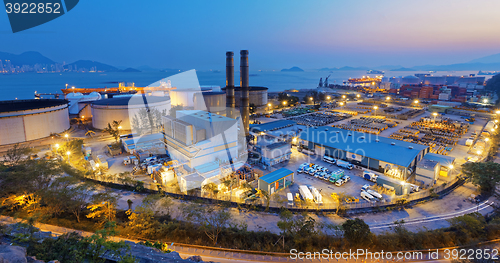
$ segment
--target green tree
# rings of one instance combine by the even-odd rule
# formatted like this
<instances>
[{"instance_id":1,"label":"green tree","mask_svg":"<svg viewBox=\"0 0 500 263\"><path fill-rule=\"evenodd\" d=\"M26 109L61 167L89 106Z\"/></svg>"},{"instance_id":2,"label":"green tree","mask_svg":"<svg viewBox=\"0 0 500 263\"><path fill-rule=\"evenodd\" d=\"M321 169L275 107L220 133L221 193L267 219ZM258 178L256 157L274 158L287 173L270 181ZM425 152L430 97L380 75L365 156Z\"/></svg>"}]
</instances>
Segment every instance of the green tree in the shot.
<instances>
[{"instance_id":1,"label":"green tree","mask_svg":"<svg viewBox=\"0 0 500 263\"><path fill-rule=\"evenodd\" d=\"M483 163L481 162L473 163L469 162L462 165L462 171L474 185L479 186L481 191L485 193L491 193L495 188L497 183L500 182L500 164L492 162L487 162Z\"/></svg>"},{"instance_id":2,"label":"green tree","mask_svg":"<svg viewBox=\"0 0 500 263\"><path fill-rule=\"evenodd\" d=\"M8 150L4 156L4 158L3 162L4 162L11 165L16 165L23 161L27 160L29 157L33 152L33 150L26 146L23 146L19 144L15 144L13 147Z\"/></svg>"},{"instance_id":3,"label":"green tree","mask_svg":"<svg viewBox=\"0 0 500 263\"><path fill-rule=\"evenodd\" d=\"M159 131L161 127L162 123L162 116L166 116L166 110L160 111L156 108L152 107L147 109L145 108L140 109L132 118L131 124L134 131L139 134L145 134L147 133L152 134Z\"/></svg>"},{"instance_id":4,"label":"green tree","mask_svg":"<svg viewBox=\"0 0 500 263\"><path fill-rule=\"evenodd\" d=\"M485 226L486 226L484 217L479 213L473 213L449 219L450 227L456 230L457 239L463 244L471 240L481 237L485 234Z\"/></svg>"},{"instance_id":5,"label":"green tree","mask_svg":"<svg viewBox=\"0 0 500 263\"><path fill-rule=\"evenodd\" d=\"M356 218L354 219L349 219L342 224L342 227L344 231L344 236L347 241L352 245L368 245L371 241L372 235L369 227L362 219Z\"/></svg>"},{"instance_id":6,"label":"green tree","mask_svg":"<svg viewBox=\"0 0 500 263\"><path fill-rule=\"evenodd\" d=\"M105 224L105 223L114 221L116 216L116 212L117 196L106 192L102 193L99 193L92 196L91 200L91 204L86 207L90 210L90 213L86 215L87 218L96 219L101 224Z\"/></svg>"},{"instance_id":7,"label":"green tree","mask_svg":"<svg viewBox=\"0 0 500 263\"><path fill-rule=\"evenodd\" d=\"M122 122L122 120L118 121L114 120L112 123L108 123L108 127L107 127L103 130L108 133L114 138L116 143L117 143L120 135L120 130L121 126L120 125Z\"/></svg>"},{"instance_id":8,"label":"green tree","mask_svg":"<svg viewBox=\"0 0 500 263\"><path fill-rule=\"evenodd\" d=\"M178 105L172 106L169 112L169 116L171 116L173 118L177 118L176 115L177 111L182 110L184 109L182 108L184 108L182 104Z\"/></svg>"},{"instance_id":9,"label":"green tree","mask_svg":"<svg viewBox=\"0 0 500 263\"><path fill-rule=\"evenodd\" d=\"M310 236L315 234L315 220L306 213L301 214L296 216L291 213L288 209L282 208L280 212L280 219L277 223L278 228L282 231L282 235L289 235L295 238L298 237Z\"/></svg>"}]
</instances>

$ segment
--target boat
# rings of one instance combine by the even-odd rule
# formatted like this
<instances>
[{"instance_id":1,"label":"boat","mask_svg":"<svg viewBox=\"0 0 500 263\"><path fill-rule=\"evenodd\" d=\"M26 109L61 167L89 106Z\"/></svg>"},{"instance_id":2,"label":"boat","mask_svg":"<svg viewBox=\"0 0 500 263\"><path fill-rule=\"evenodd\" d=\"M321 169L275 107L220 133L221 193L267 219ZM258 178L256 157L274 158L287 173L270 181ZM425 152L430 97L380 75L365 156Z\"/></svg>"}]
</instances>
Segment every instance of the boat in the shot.
<instances>
[{"instance_id":1,"label":"boat","mask_svg":"<svg viewBox=\"0 0 500 263\"><path fill-rule=\"evenodd\" d=\"M367 74L384 74L384 71L374 70L367 70Z\"/></svg>"}]
</instances>

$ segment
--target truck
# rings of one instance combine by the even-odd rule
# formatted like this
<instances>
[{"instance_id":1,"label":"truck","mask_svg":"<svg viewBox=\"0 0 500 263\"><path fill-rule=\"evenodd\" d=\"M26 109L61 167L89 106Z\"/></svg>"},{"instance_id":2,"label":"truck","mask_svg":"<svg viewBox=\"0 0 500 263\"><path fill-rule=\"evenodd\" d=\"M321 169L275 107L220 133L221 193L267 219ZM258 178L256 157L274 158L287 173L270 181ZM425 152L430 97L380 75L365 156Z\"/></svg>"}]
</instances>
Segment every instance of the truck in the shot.
<instances>
[{"instance_id":1,"label":"truck","mask_svg":"<svg viewBox=\"0 0 500 263\"><path fill-rule=\"evenodd\" d=\"M377 177L379 176L374 173L369 171L363 171L363 178L365 178L367 180L374 182L376 182Z\"/></svg>"},{"instance_id":2,"label":"truck","mask_svg":"<svg viewBox=\"0 0 500 263\"><path fill-rule=\"evenodd\" d=\"M314 200L314 198L312 194L308 188L308 187L304 185L300 185L299 188L299 192L303 200L307 201L308 202L313 202Z\"/></svg>"},{"instance_id":3,"label":"truck","mask_svg":"<svg viewBox=\"0 0 500 263\"><path fill-rule=\"evenodd\" d=\"M340 160L336 160L336 165L343 168L351 170L352 168L353 170L353 165L346 161Z\"/></svg>"},{"instance_id":4,"label":"truck","mask_svg":"<svg viewBox=\"0 0 500 263\"><path fill-rule=\"evenodd\" d=\"M309 187L312 194L315 202L319 204L320 204L324 203L322 201L322 197L318 190L314 187L311 186Z\"/></svg>"},{"instance_id":5,"label":"truck","mask_svg":"<svg viewBox=\"0 0 500 263\"><path fill-rule=\"evenodd\" d=\"M369 202L374 202L375 198L367 192L366 191L362 191L360 195L362 198Z\"/></svg>"},{"instance_id":6,"label":"truck","mask_svg":"<svg viewBox=\"0 0 500 263\"><path fill-rule=\"evenodd\" d=\"M293 194L291 193L287 193L288 204L289 206L293 206L294 203L293 200L294 202L293 198Z\"/></svg>"},{"instance_id":7,"label":"truck","mask_svg":"<svg viewBox=\"0 0 500 263\"><path fill-rule=\"evenodd\" d=\"M377 192L373 190L367 189L369 190L365 191L374 197L379 198L377 199L382 199L383 197L382 195Z\"/></svg>"},{"instance_id":8,"label":"truck","mask_svg":"<svg viewBox=\"0 0 500 263\"><path fill-rule=\"evenodd\" d=\"M124 165L128 165L131 164L136 165L138 164L138 160L136 156L127 156L124 160L124 162L123 160Z\"/></svg>"},{"instance_id":9,"label":"truck","mask_svg":"<svg viewBox=\"0 0 500 263\"><path fill-rule=\"evenodd\" d=\"M344 172L343 170L339 169L339 170L332 172L330 177L329 180L332 183L334 183L342 177L343 177L345 173Z\"/></svg>"}]
</instances>

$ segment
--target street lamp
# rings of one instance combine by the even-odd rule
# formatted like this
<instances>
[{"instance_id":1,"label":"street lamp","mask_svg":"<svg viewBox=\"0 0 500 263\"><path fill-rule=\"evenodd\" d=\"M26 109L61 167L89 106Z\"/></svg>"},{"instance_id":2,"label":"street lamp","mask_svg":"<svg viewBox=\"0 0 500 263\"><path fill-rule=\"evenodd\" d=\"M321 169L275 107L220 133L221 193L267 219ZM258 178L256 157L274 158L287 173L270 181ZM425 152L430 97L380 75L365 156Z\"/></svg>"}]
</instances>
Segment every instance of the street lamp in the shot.
<instances>
[{"instance_id":1,"label":"street lamp","mask_svg":"<svg viewBox=\"0 0 500 263\"><path fill-rule=\"evenodd\" d=\"M347 97L344 95L342 95L342 98L345 99Z\"/></svg>"},{"instance_id":2,"label":"street lamp","mask_svg":"<svg viewBox=\"0 0 500 263\"><path fill-rule=\"evenodd\" d=\"M69 151L67 151L66 154L68 157L68 164L70 161L70 156L71 152Z\"/></svg>"},{"instance_id":3,"label":"street lamp","mask_svg":"<svg viewBox=\"0 0 500 263\"><path fill-rule=\"evenodd\" d=\"M69 135L67 133L63 136L68 140L69 140Z\"/></svg>"},{"instance_id":4,"label":"street lamp","mask_svg":"<svg viewBox=\"0 0 500 263\"><path fill-rule=\"evenodd\" d=\"M488 142L489 140L489 138L485 138L485 141Z\"/></svg>"},{"instance_id":5,"label":"street lamp","mask_svg":"<svg viewBox=\"0 0 500 263\"><path fill-rule=\"evenodd\" d=\"M326 97L328 101L329 100L332 98L329 96Z\"/></svg>"},{"instance_id":6,"label":"street lamp","mask_svg":"<svg viewBox=\"0 0 500 263\"><path fill-rule=\"evenodd\" d=\"M375 117L377 115L376 112L378 108L378 106L375 106L373 107L375 111Z\"/></svg>"},{"instance_id":7,"label":"street lamp","mask_svg":"<svg viewBox=\"0 0 500 263\"><path fill-rule=\"evenodd\" d=\"M359 98L360 98L360 94L357 94L356 97Z\"/></svg>"},{"instance_id":8,"label":"street lamp","mask_svg":"<svg viewBox=\"0 0 500 263\"><path fill-rule=\"evenodd\" d=\"M500 114L500 110L498 110L497 109L496 114Z\"/></svg>"},{"instance_id":9,"label":"street lamp","mask_svg":"<svg viewBox=\"0 0 500 263\"><path fill-rule=\"evenodd\" d=\"M270 109L272 105L273 104L269 103L266 105L268 106L268 110L270 110Z\"/></svg>"},{"instance_id":10,"label":"street lamp","mask_svg":"<svg viewBox=\"0 0 500 263\"><path fill-rule=\"evenodd\" d=\"M434 123L436 119L436 116L439 114L437 112L433 112L432 114L434 117Z\"/></svg>"},{"instance_id":11,"label":"street lamp","mask_svg":"<svg viewBox=\"0 0 500 263\"><path fill-rule=\"evenodd\" d=\"M389 97L388 95L386 98L387 101L391 99L390 95Z\"/></svg>"}]
</instances>

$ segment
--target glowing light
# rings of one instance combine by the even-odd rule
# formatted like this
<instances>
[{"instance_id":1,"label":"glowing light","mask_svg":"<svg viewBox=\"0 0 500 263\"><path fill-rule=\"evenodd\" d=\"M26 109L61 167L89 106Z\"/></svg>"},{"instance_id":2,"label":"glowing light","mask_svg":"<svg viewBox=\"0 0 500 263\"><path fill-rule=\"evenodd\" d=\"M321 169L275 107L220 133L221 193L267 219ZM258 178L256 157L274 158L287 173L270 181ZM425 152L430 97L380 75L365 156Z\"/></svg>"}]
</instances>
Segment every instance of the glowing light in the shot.
<instances>
[{"instance_id":1,"label":"glowing light","mask_svg":"<svg viewBox=\"0 0 500 263\"><path fill-rule=\"evenodd\" d=\"M376 110L378 109L378 106L376 106L372 107Z\"/></svg>"},{"instance_id":2,"label":"glowing light","mask_svg":"<svg viewBox=\"0 0 500 263\"><path fill-rule=\"evenodd\" d=\"M99 163L96 163L96 167L99 167Z\"/></svg>"},{"instance_id":3,"label":"glowing light","mask_svg":"<svg viewBox=\"0 0 500 263\"><path fill-rule=\"evenodd\" d=\"M483 103L487 103L488 101L488 99L484 99L483 102Z\"/></svg>"},{"instance_id":4,"label":"glowing light","mask_svg":"<svg viewBox=\"0 0 500 263\"><path fill-rule=\"evenodd\" d=\"M64 137L67 138L70 136L67 134L65 134Z\"/></svg>"},{"instance_id":5,"label":"glowing light","mask_svg":"<svg viewBox=\"0 0 500 263\"><path fill-rule=\"evenodd\" d=\"M435 112L431 114L434 116L437 116L438 114L439 113Z\"/></svg>"},{"instance_id":6,"label":"glowing light","mask_svg":"<svg viewBox=\"0 0 500 263\"><path fill-rule=\"evenodd\" d=\"M327 96L327 100L330 100L332 98L329 96Z\"/></svg>"},{"instance_id":7,"label":"glowing light","mask_svg":"<svg viewBox=\"0 0 500 263\"><path fill-rule=\"evenodd\" d=\"M498 110L497 109L496 114L500 114L500 110Z\"/></svg>"},{"instance_id":8,"label":"glowing light","mask_svg":"<svg viewBox=\"0 0 500 263\"><path fill-rule=\"evenodd\" d=\"M73 87L72 85L72 89L75 89L74 85Z\"/></svg>"},{"instance_id":9,"label":"glowing light","mask_svg":"<svg viewBox=\"0 0 500 263\"><path fill-rule=\"evenodd\" d=\"M386 100L390 100L391 98L392 97L388 96L387 95Z\"/></svg>"},{"instance_id":10,"label":"glowing light","mask_svg":"<svg viewBox=\"0 0 500 263\"><path fill-rule=\"evenodd\" d=\"M68 151L65 153L69 156L71 153L72 152Z\"/></svg>"},{"instance_id":11,"label":"glowing light","mask_svg":"<svg viewBox=\"0 0 500 263\"><path fill-rule=\"evenodd\" d=\"M59 148L60 145L59 144L55 144L55 147L58 148Z\"/></svg>"},{"instance_id":12,"label":"glowing light","mask_svg":"<svg viewBox=\"0 0 500 263\"><path fill-rule=\"evenodd\" d=\"M360 96L360 94L355 95L359 98Z\"/></svg>"},{"instance_id":13,"label":"glowing light","mask_svg":"<svg viewBox=\"0 0 500 263\"><path fill-rule=\"evenodd\" d=\"M449 169L453 169L455 167L453 165L449 165Z\"/></svg>"},{"instance_id":14,"label":"glowing light","mask_svg":"<svg viewBox=\"0 0 500 263\"><path fill-rule=\"evenodd\" d=\"M287 103L287 101L283 101L283 105L286 105Z\"/></svg>"},{"instance_id":15,"label":"glowing light","mask_svg":"<svg viewBox=\"0 0 500 263\"><path fill-rule=\"evenodd\" d=\"M270 103L268 103L268 107L271 107L273 105Z\"/></svg>"},{"instance_id":16,"label":"glowing light","mask_svg":"<svg viewBox=\"0 0 500 263\"><path fill-rule=\"evenodd\" d=\"M489 140L489 138L485 138L485 141L488 142Z\"/></svg>"},{"instance_id":17,"label":"glowing light","mask_svg":"<svg viewBox=\"0 0 500 263\"><path fill-rule=\"evenodd\" d=\"M82 115L81 118L84 119L86 117Z\"/></svg>"},{"instance_id":18,"label":"glowing light","mask_svg":"<svg viewBox=\"0 0 500 263\"><path fill-rule=\"evenodd\" d=\"M415 100L414 103L417 104L420 102L417 100Z\"/></svg>"},{"instance_id":19,"label":"glowing light","mask_svg":"<svg viewBox=\"0 0 500 263\"><path fill-rule=\"evenodd\" d=\"M345 95L341 95L343 96L341 97L345 99L347 97Z\"/></svg>"},{"instance_id":20,"label":"glowing light","mask_svg":"<svg viewBox=\"0 0 500 263\"><path fill-rule=\"evenodd\" d=\"M118 129L122 129L122 126L119 126Z\"/></svg>"},{"instance_id":21,"label":"glowing light","mask_svg":"<svg viewBox=\"0 0 500 263\"><path fill-rule=\"evenodd\" d=\"M345 104L342 102L340 102L340 106L343 106Z\"/></svg>"},{"instance_id":22,"label":"glowing light","mask_svg":"<svg viewBox=\"0 0 500 263\"><path fill-rule=\"evenodd\" d=\"M313 100L313 97L310 97L310 100Z\"/></svg>"}]
</instances>

